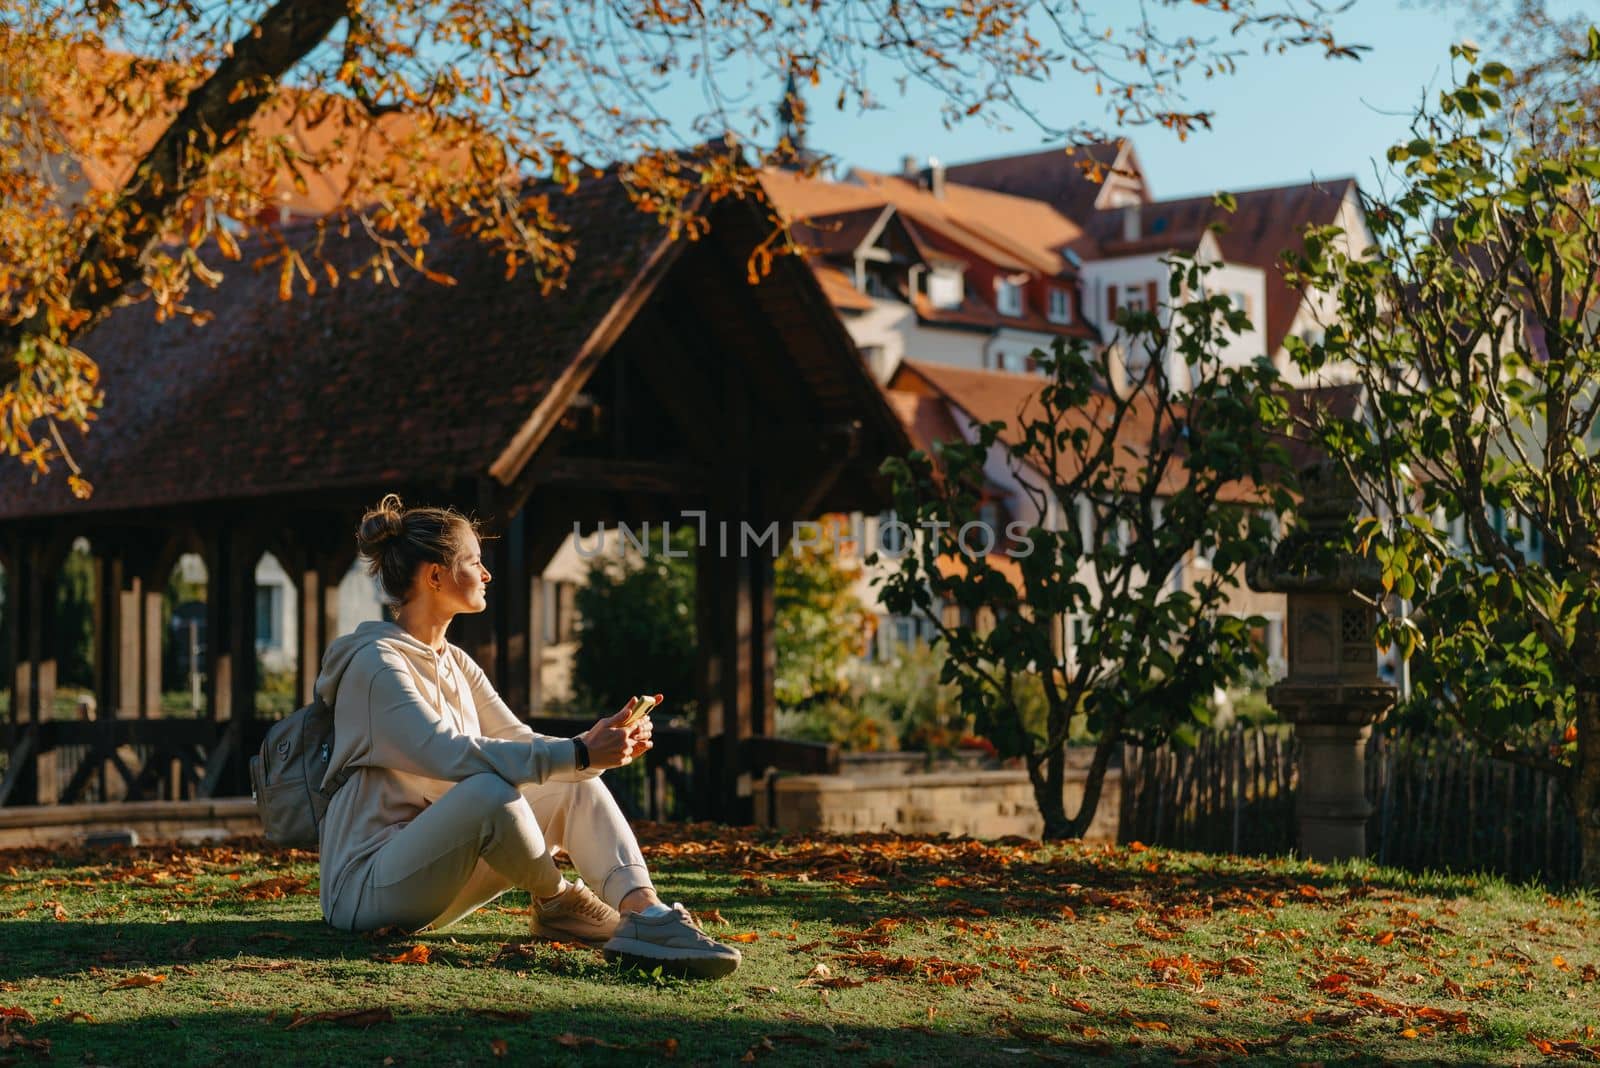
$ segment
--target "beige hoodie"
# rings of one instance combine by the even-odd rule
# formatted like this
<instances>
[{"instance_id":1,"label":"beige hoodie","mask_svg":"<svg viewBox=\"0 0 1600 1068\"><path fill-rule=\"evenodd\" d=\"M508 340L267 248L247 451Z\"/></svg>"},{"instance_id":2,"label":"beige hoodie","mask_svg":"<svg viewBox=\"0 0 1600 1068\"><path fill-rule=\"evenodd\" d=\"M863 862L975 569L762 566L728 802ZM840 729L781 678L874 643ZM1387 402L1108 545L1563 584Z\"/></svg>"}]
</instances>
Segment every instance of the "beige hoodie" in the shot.
<instances>
[{"instance_id":1,"label":"beige hoodie","mask_svg":"<svg viewBox=\"0 0 1600 1068\"><path fill-rule=\"evenodd\" d=\"M347 768L354 773L332 798L320 834L322 909L327 922L348 930L356 912L368 864L383 844L456 782L479 773L492 773L517 786L553 778L588 778L598 772L577 772L573 741L537 735L505 706L476 662L451 643L440 654L393 622L368 622L330 644L315 688L334 710L335 728L328 778Z\"/></svg>"}]
</instances>

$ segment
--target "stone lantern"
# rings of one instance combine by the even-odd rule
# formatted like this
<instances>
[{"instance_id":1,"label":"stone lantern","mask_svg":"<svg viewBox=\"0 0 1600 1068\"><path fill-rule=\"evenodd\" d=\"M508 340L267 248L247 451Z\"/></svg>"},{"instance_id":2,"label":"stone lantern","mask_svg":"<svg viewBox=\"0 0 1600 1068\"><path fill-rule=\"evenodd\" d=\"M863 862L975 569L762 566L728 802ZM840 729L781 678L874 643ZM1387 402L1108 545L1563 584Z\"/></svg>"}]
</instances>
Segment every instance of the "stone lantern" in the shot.
<instances>
[{"instance_id":1,"label":"stone lantern","mask_svg":"<svg viewBox=\"0 0 1600 1068\"><path fill-rule=\"evenodd\" d=\"M1365 751L1372 728L1395 703L1396 687L1379 679L1374 632L1377 614L1373 601L1382 591L1378 568L1338 549L1337 540L1358 505L1354 489L1338 466L1324 460L1301 471L1302 498L1297 529L1283 539L1272 553L1249 563L1247 584L1259 592L1286 593L1288 674L1266 692L1271 706L1294 726L1301 745L1296 811L1300 852L1312 860L1326 861L1366 856L1365 829L1372 807L1366 796Z\"/></svg>"}]
</instances>

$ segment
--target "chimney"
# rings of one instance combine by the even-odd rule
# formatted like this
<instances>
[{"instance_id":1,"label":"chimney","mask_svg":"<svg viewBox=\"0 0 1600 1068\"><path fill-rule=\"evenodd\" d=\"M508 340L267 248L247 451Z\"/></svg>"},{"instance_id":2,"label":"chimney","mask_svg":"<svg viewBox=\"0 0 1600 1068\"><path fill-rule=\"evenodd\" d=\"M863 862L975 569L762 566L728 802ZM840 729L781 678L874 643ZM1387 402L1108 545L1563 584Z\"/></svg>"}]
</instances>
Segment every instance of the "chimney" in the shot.
<instances>
[{"instance_id":1,"label":"chimney","mask_svg":"<svg viewBox=\"0 0 1600 1068\"><path fill-rule=\"evenodd\" d=\"M1123 240L1131 242L1138 240L1141 236L1141 204L1136 200L1123 207Z\"/></svg>"},{"instance_id":2,"label":"chimney","mask_svg":"<svg viewBox=\"0 0 1600 1068\"><path fill-rule=\"evenodd\" d=\"M921 169L918 159L912 155L905 155L902 157L901 170L901 176L910 179L915 180L919 178Z\"/></svg>"},{"instance_id":3,"label":"chimney","mask_svg":"<svg viewBox=\"0 0 1600 1068\"><path fill-rule=\"evenodd\" d=\"M928 170L928 188L934 197L940 199L944 198L946 174L944 166L937 157L930 156Z\"/></svg>"}]
</instances>

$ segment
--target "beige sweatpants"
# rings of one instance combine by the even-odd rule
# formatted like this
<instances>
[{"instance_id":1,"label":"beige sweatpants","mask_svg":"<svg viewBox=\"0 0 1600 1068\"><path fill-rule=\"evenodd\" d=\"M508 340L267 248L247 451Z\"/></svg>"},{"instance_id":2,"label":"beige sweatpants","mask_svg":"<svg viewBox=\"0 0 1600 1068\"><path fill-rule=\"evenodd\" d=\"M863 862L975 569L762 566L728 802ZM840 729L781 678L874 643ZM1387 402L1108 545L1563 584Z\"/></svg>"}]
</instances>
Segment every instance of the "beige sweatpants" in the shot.
<instances>
[{"instance_id":1,"label":"beige sweatpants","mask_svg":"<svg viewBox=\"0 0 1600 1068\"><path fill-rule=\"evenodd\" d=\"M407 930L445 927L515 886L542 898L558 891L562 876L550 853L557 848L569 855L587 885L614 907L631 891L652 886L637 840L612 796L598 779L525 785L519 788L494 774L477 774L457 783L384 844L366 868L352 925L359 932L393 925Z\"/></svg>"}]
</instances>

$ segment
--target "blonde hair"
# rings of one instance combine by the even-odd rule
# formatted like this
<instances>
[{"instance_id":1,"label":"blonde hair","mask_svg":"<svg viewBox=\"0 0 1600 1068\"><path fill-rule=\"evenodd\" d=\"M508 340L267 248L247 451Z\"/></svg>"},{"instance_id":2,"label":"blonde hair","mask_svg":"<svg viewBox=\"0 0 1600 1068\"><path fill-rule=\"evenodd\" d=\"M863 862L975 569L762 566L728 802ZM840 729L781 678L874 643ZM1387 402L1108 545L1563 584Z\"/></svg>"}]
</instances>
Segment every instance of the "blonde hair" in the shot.
<instances>
[{"instance_id":1,"label":"blonde hair","mask_svg":"<svg viewBox=\"0 0 1600 1068\"><path fill-rule=\"evenodd\" d=\"M357 534L358 550L366 561L369 574L378 577L385 595L396 608L407 600L419 568L427 564L439 564L453 570L470 548L468 537L478 533L477 524L453 508L417 507L407 509L398 495L390 493L362 517Z\"/></svg>"}]
</instances>

